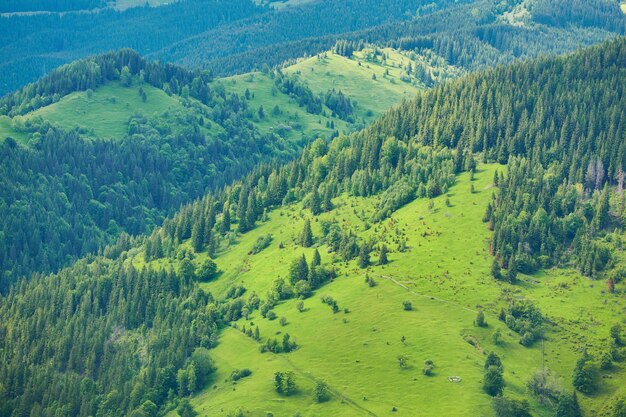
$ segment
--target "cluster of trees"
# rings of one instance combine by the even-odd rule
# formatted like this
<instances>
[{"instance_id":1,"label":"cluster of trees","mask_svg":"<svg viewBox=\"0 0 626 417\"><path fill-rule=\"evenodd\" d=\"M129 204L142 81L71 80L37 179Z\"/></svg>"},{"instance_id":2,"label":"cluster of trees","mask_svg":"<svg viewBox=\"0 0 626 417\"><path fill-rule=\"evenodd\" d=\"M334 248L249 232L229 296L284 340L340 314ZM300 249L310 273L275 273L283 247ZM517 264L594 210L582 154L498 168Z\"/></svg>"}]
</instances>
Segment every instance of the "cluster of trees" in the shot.
<instances>
[{"instance_id":1,"label":"cluster of trees","mask_svg":"<svg viewBox=\"0 0 626 417\"><path fill-rule=\"evenodd\" d=\"M300 107L305 107L307 112L313 114L321 114L323 109L322 104L322 100L314 94L308 86L294 77L288 77L279 72L277 77L275 79L275 85L281 92L293 98L297 102Z\"/></svg>"},{"instance_id":2,"label":"cluster of trees","mask_svg":"<svg viewBox=\"0 0 626 417\"><path fill-rule=\"evenodd\" d=\"M600 27L613 32L623 33L626 27L625 20L616 13L616 3L610 0L595 0L591 6L588 1L580 0L540 0L535 3L532 8L532 15L535 22L543 23L553 26L565 26L569 24L573 21L578 23L582 27Z\"/></svg>"},{"instance_id":3,"label":"cluster of trees","mask_svg":"<svg viewBox=\"0 0 626 417\"><path fill-rule=\"evenodd\" d=\"M519 343L525 346L531 346L537 340L543 336L543 316L539 309L528 300L513 300L508 306L506 310L502 309L499 315L499 319L504 322L509 328L517 333L521 336Z\"/></svg>"},{"instance_id":4,"label":"cluster of trees","mask_svg":"<svg viewBox=\"0 0 626 417\"><path fill-rule=\"evenodd\" d=\"M362 41L359 49L359 45L345 40L340 40L335 43L332 49L334 53L343 56L347 58L351 58L354 52L362 49Z\"/></svg>"},{"instance_id":5,"label":"cluster of trees","mask_svg":"<svg viewBox=\"0 0 626 417\"><path fill-rule=\"evenodd\" d=\"M341 90L337 91L333 90L328 90L324 97L324 103L333 113L333 117L337 117L344 120L350 120L349 118L353 112L353 104L350 99L343 94Z\"/></svg>"},{"instance_id":6,"label":"cluster of trees","mask_svg":"<svg viewBox=\"0 0 626 417\"><path fill-rule=\"evenodd\" d=\"M48 276L35 275L14 285L0 304L0 332L3 336L0 347L0 399L3 415L117 416L124 415L142 416L141 411L165 409L175 403L180 396L185 396L202 388L215 368L207 350L216 344L218 328L221 318L217 304L211 295L201 290L190 280L172 271L137 270L123 262L98 258L92 261L84 260L56 275Z\"/></svg>"},{"instance_id":7,"label":"cluster of trees","mask_svg":"<svg viewBox=\"0 0 626 417\"><path fill-rule=\"evenodd\" d=\"M295 374L290 371L285 372L276 372L274 376L274 387L277 393L287 396L289 396L295 393L297 389L295 378Z\"/></svg>"}]
</instances>

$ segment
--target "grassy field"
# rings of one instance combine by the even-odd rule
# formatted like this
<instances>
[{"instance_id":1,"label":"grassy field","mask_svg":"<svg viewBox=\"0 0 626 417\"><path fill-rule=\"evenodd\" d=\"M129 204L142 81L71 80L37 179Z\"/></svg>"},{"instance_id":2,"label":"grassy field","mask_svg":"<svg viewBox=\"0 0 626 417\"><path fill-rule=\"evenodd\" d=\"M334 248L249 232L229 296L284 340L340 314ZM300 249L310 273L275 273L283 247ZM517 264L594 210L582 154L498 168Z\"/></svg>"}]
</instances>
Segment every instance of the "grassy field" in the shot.
<instances>
[{"instance_id":1,"label":"grassy field","mask_svg":"<svg viewBox=\"0 0 626 417\"><path fill-rule=\"evenodd\" d=\"M544 362L571 391L571 373L583 345L593 350L603 345L611 325L623 319L625 300L604 294L603 285L586 280L574 271L554 269L532 276L521 276L521 284L514 286L492 280L489 271L491 263L487 242L490 232L480 220L493 191L491 184L494 171L502 166L481 166L473 183L476 192L470 192L470 176L462 174L446 196L435 198L432 209L426 199L417 200L400 209L391 218L366 230L366 222L375 209L377 198L335 198L336 209L320 216L349 226L362 237L375 237L395 250L395 239L406 237L409 249L403 253L392 250L388 266L371 266L367 273L378 282L372 289L364 283L365 270L358 269L355 262L345 263L335 260L323 245L319 249L324 264L333 263L340 275L305 301L305 312L297 312L296 300L282 301L274 310L278 317L286 317L287 326L262 318L258 312L236 323L237 328L259 326L262 342L268 337L281 339L284 332L299 343L299 350L286 354L259 353L259 344L233 327L223 330L218 347L212 352L219 369L212 386L191 400L200 416L225 416L241 408L247 416L291 416L298 412L303 416L333 415L492 416L489 397L481 390L483 363L487 352L496 351L504 361L507 396L527 398L526 380L543 365L541 343L527 349L518 343L519 337L496 318L507 297L528 298L538 305L552 323L547 325ZM217 281L203 285L219 298L229 287L240 284L264 298L276 277L287 278L290 261L304 253L310 261L314 249L303 249L295 243L308 212L295 205L272 212L268 221L241 237L238 243L222 250L216 260L223 273ZM626 375L619 366L603 377L603 389L593 397L578 396L588 413L595 416ZM272 390L272 374L277 371L294 371L300 390L294 397L281 397ZM326 381L333 392L333 400L322 404L314 403L311 389L316 378ZM248 254L258 236L269 232L275 237L271 245L256 256ZM250 368L253 374L234 385L227 378L234 369ZM489 327L477 328L472 323L479 307L485 310ZM335 315L319 298L330 294L342 310ZM533 415L549 417L553 412L532 399ZM423 361L432 359L436 366L433 377L422 376ZM496 328L501 330L505 341L496 347L491 337ZM400 354L408 357L409 367L401 370L397 359ZM402 301L411 300L414 311L403 311ZM461 383L448 382L450 375L462 377ZM313 221L314 234L319 235L319 221ZM198 254L195 262L206 260L206 254Z\"/></svg>"},{"instance_id":2,"label":"grassy field","mask_svg":"<svg viewBox=\"0 0 626 417\"><path fill-rule=\"evenodd\" d=\"M11 137L17 141L22 143L26 143L28 141L30 134L20 129L16 128L15 124L13 120L7 116L0 116L0 142L1 142L8 137Z\"/></svg>"},{"instance_id":3,"label":"grassy field","mask_svg":"<svg viewBox=\"0 0 626 417\"><path fill-rule=\"evenodd\" d=\"M622 11L622 12L626 14L626 2L622 2L620 5L620 7Z\"/></svg>"},{"instance_id":4,"label":"grassy field","mask_svg":"<svg viewBox=\"0 0 626 417\"><path fill-rule=\"evenodd\" d=\"M333 118L308 113L305 108L299 107L295 100L277 90L271 77L258 71L217 80L214 84L221 86L228 92L236 92L242 97L248 89L251 98L248 103L251 110L255 112L254 124L263 132L273 131L290 138L296 138L306 135L310 137L322 136L327 137L334 130L326 125L332 121L339 132L347 132L351 130L347 123L337 118ZM258 117L258 109L262 106L265 114L263 118ZM280 111L273 111L277 105ZM329 115L331 110L326 109Z\"/></svg>"},{"instance_id":5,"label":"grassy field","mask_svg":"<svg viewBox=\"0 0 626 417\"><path fill-rule=\"evenodd\" d=\"M189 111L180 102L178 98L168 95L163 91L146 84L125 88L117 82L113 82L94 90L91 94L87 92L77 92L64 97L58 102L30 113L24 118L31 118L40 117L66 129L80 127L92 132L94 136L116 138L124 136L128 130L128 119L134 115L139 114L146 116L161 115L167 112L173 114L179 112L184 113ZM139 88L143 88L147 98L144 103L139 93Z\"/></svg>"},{"instance_id":6,"label":"grassy field","mask_svg":"<svg viewBox=\"0 0 626 417\"><path fill-rule=\"evenodd\" d=\"M410 61L412 66L419 64L430 69L434 79L438 80L459 75L459 70L443 65L434 58L404 55L392 49L384 49L385 59L366 48L349 59L329 52L300 61L283 69L285 73L295 75L308 85L315 94L323 95L330 89L340 90L357 105L349 123L331 115L332 111L324 106L324 114L317 115L309 113L292 98L278 91L271 76L260 72L256 72L215 80L212 87L244 95L247 89L251 96L248 102L251 122L263 132L273 132L292 140L299 140L330 136L335 130L345 133L361 128L388 109L413 96L424 87L416 78L407 77L407 67ZM180 97L170 95L145 83L140 86L136 79L132 87L124 87L118 82L112 82L93 91L72 93L53 104L39 109L18 119L0 118L0 139L10 136L25 143L29 135L27 131L15 128L15 122L23 123L28 121L45 120L66 129L78 128L88 137L120 138L128 132L128 119L135 115L162 118L175 131L185 126L185 116L196 111L184 106ZM213 124L205 133L213 134L221 128ZM144 103L139 93L139 87L145 91L147 99ZM259 107L263 107L264 117L259 114Z\"/></svg>"},{"instance_id":7,"label":"grassy field","mask_svg":"<svg viewBox=\"0 0 626 417\"><path fill-rule=\"evenodd\" d=\"M295 64L285 68L284 72L290 74L296 74L307 83L313 92L323 94L330 89L340 90L358 104L356 113L359 117L369 121L391 107L400 103L401 99L411 99L423 86L413 78L411 82L402 81L401 77L406 74L406 67L410 61L413 66L418 62L429 67L423 57L414 56L413 59L391 48L380 49L386 56L384 63L380 56L374 57L371 49L366 48L362 51L356 52L351 59L330 52L302 60ZM457 69L443 65L432 70L438 74L452 77L460 74Z\"/></svg>"}]
</instances>

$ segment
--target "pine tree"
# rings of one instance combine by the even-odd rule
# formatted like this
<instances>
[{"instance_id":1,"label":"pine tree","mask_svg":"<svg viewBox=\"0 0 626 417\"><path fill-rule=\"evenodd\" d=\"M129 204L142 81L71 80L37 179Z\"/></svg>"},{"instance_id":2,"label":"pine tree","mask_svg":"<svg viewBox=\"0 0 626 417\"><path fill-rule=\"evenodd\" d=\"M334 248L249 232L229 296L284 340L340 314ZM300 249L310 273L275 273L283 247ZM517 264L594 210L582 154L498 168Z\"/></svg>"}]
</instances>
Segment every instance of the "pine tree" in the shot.
<instances>
[{"instance_id":1,"label":"pine tree","mask_svg":"<svg viewBox=\"0 0 626 417\"><path fill-rule=\"evenodd\" d=\"M311 228L310 220L306 218L305 223L302 232L300 240L302 246L305 247L311 247L313 244L313 236Z\"/></svg>"},{"instance_id":2,"label":"pine tree","mask_svg":"<svg viewBox=\"0 0 626 417\"><path fill-rule=\"evenodd\" d=\"M317 187L314 186L313 189L310 199L310 209L313 215L319 215L322 211L322 205L320 197L317 190Z\"/></svg>"},{"instance_id":3,"label":"pine tree","mask_svg":"<svg viewBox=\"0 0 626 417\"><path fill-rule=\"evenodd\" d=\"M220 233L225 234L229 232L231 228L231 223L230 208L228 203L225 203L223 209L223 215Z\"/></svg>"},{"instance_id":4,"label":"pine tree","mask_svg":"<svg viewBox=\"0 0 626 417\"><path fill-rule=\"evenodd\" d=\"M326 383L320 380L317 380L316 383L314 390L314 398L316 402L320 403L328 401L330 398L330 393L328 387Z\"/></svg>"},{"instance_id":5,"label":"pine tree","mask_svg":"<svg viewBox=\"0 0 626 417\"><path fill-rule=\"evenodd\" d=\"M321 265L321 257L319 251L316 249L315 249L311 263L310 270L320 265Z\"/></svg>"},{"instance_id":6,"label":"pine tree","mask_svg":"<svg viewBox=\"0 0 626 417\"><path fill-rule=\"evenodd\" d=\"M201 215L200 218L195 221L192 230L191 238L191 242L193 249L196 253L202 252L204 245L204 235L205 223L204 219Z\"/></svg>"},{"instance_id":7,"label":"pine tree","mask_svg":"<svg viewBox=\"0 0 626 417\"><path fill-rule=\"evenodd\" d=\"M193 362L189 365L187 372L188 374L187 385L187 389L190 395L194 393L197 389L197 379L196 370L194 365Z\"/></svg>"},{"instance_id":8,"label":"pine tree","mask_svg":"<svg viewBox=\"0 0 626 417\"><path fill-rule=\"evenodd\" d=\"M582 412L579 405L576 392L572 393L574 394L562 393L558 401L555 412L554 417L583 417Z\"/></svg>"},{"instance_id":9,"label":"pine tree","mask_svg":"<svg viewBox=\"0 0 626 417\"><path fill-rule=\"evenodd\" d=\"M593 393L596 389L595 367L590 362L590 356L585 352L577 362L574 372L572 381L574 388L583 393L588 394Z\"/></svg>"},{"instance_id":10,"label":"pine tree","mask_svg":"<svg viewBox=\"0 0 626 417\"><path fill-rule=\"evenodd\" d=\"M290 276L289 276L291 284L294 285L299 281L303 280L307 280L309 274L309 270L306 259L304 254L299 258L294 260L290 267Z\"/></svg>"},{"instance_id":11,"label":"pine tree","mask_svg":"<svg viewBox=\"0 0 626 417\"><path fill-rule=\"evenodd\" d=\"M482 310L479 310L476 317L475 321L475 325L479 327L487 327L487 325L484 314Z\"/></svg>"},{"instance_id":12,"label":"pine tree","mask_svg":"<svg viewBox=\"0 0 626 417\"><path fill-rule=\"evenodd\" d=\"M485 392L491 396L498 396L502 394L505 385L503 376L502 369L496 366L489 366L485 371L483 379L483 387Z\"/></svg>"},{"instance_id":13,"label":"pine tree","mask_svg":"<svg viewBox=\"0 0 626 417\"><path fill-rule=\"evenodd\" d=\"M512 255L511 257L508 264L507 279L511 284L515 284L517 281L517 265L514 257Z\"/></svg>"},{"instance_id":14,"label":"pine tree","mask_svg":"<svg viewBox=\"0 0 626 417\"><path fill-rule=\"evenodd\" d=\"M237 212L238 230L241 234L247 232L250 228L246 214L248 206L248 193L246 190L242 189L239 196L238 208Z\"/></svg>"},{"instance_id":15,"label":"pine tree","mask_svg":"<svg viewBox=\"0 0 626 417\"><path fill-rule=\"evenodd\" d=\"M491 273L494 278L498 280L500 280L502 277L501 272L501 268L499 262L496 260L494 260L492 264Z\"/></svg>"},{"instance_id":16,"label":"pine tree","mask_svg":"<svg viewBox=\"0 0 626 417\"><path fill-rule=\"evenodd\" d=\"M388 250L385 244L383 244L381 248L379 260L379 264L381 265L385 265L388 264L388 259L387 254Z\"/></svg>"},{"instance_id":17,"label":"pine tree","mask_svg":"<svg viewBox=\"0 0 626 417\"><path fill-rule=\"evenodd\" d=\"M369 246L365 243L363 243L360 248L359 251L359 257L358 264L359 268L363 269L368 267L370 264L370 253Z\"/></svg>"}]
</instances>

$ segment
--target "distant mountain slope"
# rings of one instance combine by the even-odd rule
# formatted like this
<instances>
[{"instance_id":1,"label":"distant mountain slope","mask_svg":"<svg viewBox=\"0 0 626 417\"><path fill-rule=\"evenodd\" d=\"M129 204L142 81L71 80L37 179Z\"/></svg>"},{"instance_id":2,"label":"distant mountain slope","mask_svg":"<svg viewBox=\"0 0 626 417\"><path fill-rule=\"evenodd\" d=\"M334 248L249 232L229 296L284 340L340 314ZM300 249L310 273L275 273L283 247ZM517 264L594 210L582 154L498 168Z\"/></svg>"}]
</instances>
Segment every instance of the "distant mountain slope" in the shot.
<instances>
[{"instance_id":1,"label":"distant mountain slope","mask_svg":"<svg viewBox=\"0 0 626 417\"><path fill-rule=\"evenodd\" d=\"M422 0L395 0L355 2L332 0L317 2L292 2L282 7L246 0L231 2L185 0L156 8L136 7L122 11L108 8L96 13L18 15L0 17L0 53L5 59L0 65L0 94L12 91L37 78L59 65L90 55L124 47L136 49L141 53L166 62L174 62L190 67L209 68L220 76L260 70L264 63L273 67L291 59L323 52L342 39L363 40L385 46L402 47L409 50L432 48L451 64L471 69L507 62L520 57L534 57L547 53L563 53L585 45L590 45L624 32L624 16L615 0L572 1L522 0L474 0L429 2Z\"/></svg>"}]
</instances>

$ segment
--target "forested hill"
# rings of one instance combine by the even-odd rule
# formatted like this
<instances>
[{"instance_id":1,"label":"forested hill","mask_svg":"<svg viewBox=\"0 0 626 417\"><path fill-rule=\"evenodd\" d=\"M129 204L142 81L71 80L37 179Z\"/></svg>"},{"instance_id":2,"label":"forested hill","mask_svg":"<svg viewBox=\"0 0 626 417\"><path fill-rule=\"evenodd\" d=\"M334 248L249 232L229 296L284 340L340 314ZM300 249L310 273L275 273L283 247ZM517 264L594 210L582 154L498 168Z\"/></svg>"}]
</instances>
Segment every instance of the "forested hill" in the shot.
<instances>
[{"instance_id":1,"label":"forested hill","mask_svg":"<svg viewBox=\"0 0 626 417\"><path fill-rule=\"evenodd\" d=\"M179 406L180 415L193 415L186 397L205 388L216 365L209 357L225 324L253 315L258 328L277 315L271 311L279 302L298 294L305 298L335 277L334 268L368 267L370 250L379 250L375 237L398 243L394 255L398 265L416 265L406 252L406 234L395 226L383 237L388 217L418 197L434 198L447 193L461 171L473 175L477 160L508 162L507 174L494 176L499 190L489 204L483 220L493 228L494 277L515 284L518 270L527 274L556 260L578 267L583 273L620 283L625 272L614 259L625 214L623 193L625 96L626 64L626 40L620 39L563 58L545 59L480 73L421 94L416 99L388 113L373 127L327 144L318 140L298 159L285 165L261 166L243 180L183 208L143 242L124 239L104 252L108 258L90 258L53 277L37 276L14 285L0 304L0 412L2 416L154 416ZM218 269L224 254L262 226L285 220L282 210L301 203L315 220L344 197L362 199L374 196L364 229L378 232L366 239L344 219L367 215L348 205L342 223L329 221L315 230L336 263L322 265L318 251L310 269L300 251L312 246L311 222L307 220L295 251L276 248L295 257L289 275L292 286L279 279L272 291L247 294L245 287L224 288L223 298L209 295L194 280L220 280ZM500 314L510 330L506 347L514 355L525 355L510 336L518 333L522 346L530 346L541 337L541 314L530 304L513 304ZM263 353L287 355L299 346L285 336L282 345L268 337ZM483 355L475 336L463 342L468 355ZM265 250L273 238L259 235L249 255ZM202 401L234 390L230 386L225 390L206 389ZM370 342L376 329L368 322L359 336ZM247 286L268 278L252 270ZM358 319L356 313L347 320L326 320L343 326ZM335 314L340 311L335 299L323 297ZM471 396L473 402L489 403L486 393ZM394 380L393 393L410 388ZM466 392L477 384L465 381L458 388ZM246 334L260 342L261 338L250 326ZM576 381L574 387L586 393L588 385ZM502 376L502 363L488 371ZM480 261L474 254L445 253L469 258ZM455 305L446 303L442 316L451 312ZM250 270L236 265L236 277ZM370 305L385 306L385 297L381 297ZM455 352L447 361L466 356ZM591 360L585 353L581 367ZM377 284L366 276L369 288ZM328 345L317 333L315 339ZM395 309L388 317L399 317ZM409 302L403 310L413 310Z\"/></svg>"},{"instance_id":2,"label":"forested hill","mask_svg":"<svg viewBox=\"0 0 626 417\"><path fill-rule=\"evenodd\" d=\"M186 65L198 65L212 69L217 74L246 71L259 67L259 62L275 65L305 54L312 55L329 48L338 40L345 39L355 43L363 41L419 52L430 49L445 58L448 63L471 69L477 69L510 62L519 58L534 58L546 54L559 54L574 50L578 47L592 45L619 34L623 34L626 20L617 3L611 0L569 1L532 0L476 0L468 2L442 3L432 3L422 8L411 18L400 21L385 22L377 26L341 33L305 37L298 30L275 34L272 29L279 17L270 21L269 30L255 24L242 29L241 22L234 22L219 30L211 30L194 38L177 43L174 48L167 48L155 54L162 59L173 59ZM244 38L248 50L233 50L227 45L240 43ZM301 25L314 25L305 20ZM252 17L246 21L254 22L256 18ZM380 7L386 7L382 1Z\"/></svg>"},{"instance_id":3,"label":"forested hill","mask_svg":"<svg viewBox=\"0 0 626 417\"><path fill-rule=\"evenodd\" d=\"M264 64L274 67L288 60L317 54L329 49L339 40L362 41L420 51L430 49L441 55L451 64L473 69L511 61L521 57L535 57L548 53L562 53L624 33L624 17L616 0L563 1L541 0L468 0L459 1L389 0L351 2L344 0L305 2L290 2L284 7L272 7L248 0L222 1L183 0L160 7L137 7L122 11L107 7L97 13L31 14L0 17L0 54L5 58L0 65L0 94L12 91L36 79L57 66L90 55L124 47L132 48L149 57L190 67L210 68L217 75L229 75L261 69ZM68 9L80 4L95 4L99 2L81 1L57 4Z\"/></svg>"},{"instance_id":4,"label":"forested hill","mask_svg":"<svg viewBox=\"0 0 626 417\"><path fill-rule=\"evenodd\" d=\"M304 138L288 140L271 132L262 134L251 122L252 112L243 96L210 88L211 76L205 72L191 72L179 67L148 62L131 50L122 50L64 66L41 80L2 100L2 112L11 115L23 114L59 101L64 95L81 93L87 103L104 94L99 107L86 117L99 123L115 116L120 119L121 135L114 135L110 125L104 124L105 136L93 135L88 126L67 131L39 117L28 123L33 139L28 145L20 145L13 139L4 140L0 146L1 192L0 205L2 209L0 248L1 289L5 290L10 281L34 271L55 271L77 257L96 251L121 233L139 234L148 231L184 203L240 177L261 161L289 159L296 155ZM128 102L118 104L113 92L135 103L132 111ZM158 111L154 114L138 112L144 104ZM66 110L71 118L82 108ZM110 115L121 107L121 116ZM98 93L107 86L109 93Z\"/></svg>"},{"instance_id":5,"label":"forested hill","mask_svg":"<svg viewBox=\"0 0 626 417\"><path fill-rule=\"evenodd\" d=\"M415 100L389 112L370 128L372 133L382 137L390 135L400 138L409 138L419 144L456 149L457 153L482 153L483 160L509 164L509 185L502 189L501 196L488 211L486 218L495 228L493 250L506 266L511 261L523 262L523 269L528 272L567 260L573 248L575 262L588 275L598 274L610 262L609 245L593 243L597 233L612 224L609 208L610 187L615 186L621 191L624 187L626 164L626 143L625 134L626 106L623 81L626 76L626 40L619 39L568 57L518 64L468 76L461 80L451 82L420 95ZM618 222L622 221L622 209L615 211Z\"/></svg>"}]
</instances>

